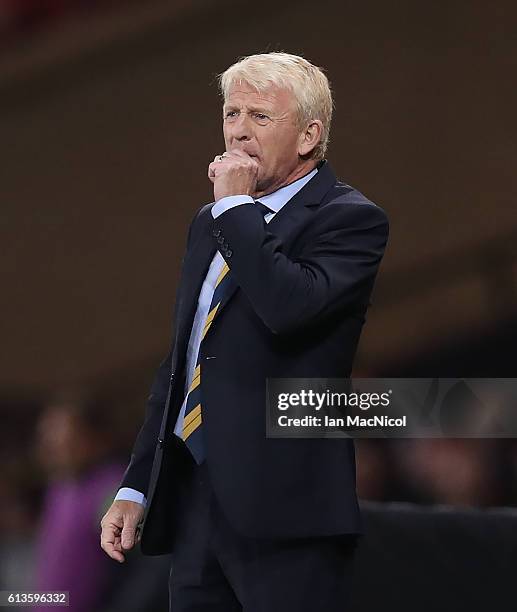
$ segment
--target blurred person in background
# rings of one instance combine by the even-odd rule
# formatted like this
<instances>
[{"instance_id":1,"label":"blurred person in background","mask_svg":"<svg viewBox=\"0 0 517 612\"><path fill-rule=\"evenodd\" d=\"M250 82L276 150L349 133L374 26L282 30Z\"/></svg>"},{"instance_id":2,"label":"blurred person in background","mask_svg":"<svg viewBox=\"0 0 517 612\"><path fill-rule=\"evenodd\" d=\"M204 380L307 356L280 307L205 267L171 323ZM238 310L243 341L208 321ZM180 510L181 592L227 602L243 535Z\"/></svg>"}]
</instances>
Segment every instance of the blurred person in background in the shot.
<instances>
[{"instance_id":1,"label":"blurred person in background","mask_svg":"<svg viewBox=\"0 0 517 612\"><path fill-rule=\"evenodd\" d=\"M397 440L392 448L400 473L407 486L406 499L427 504L443 504L464 507L492 506L503 505L509 502L508 485L510 478L508 463L499 440L477 439L444 439Z\"/></svg>"},{"instance_id":2,"label":"blurred person in background","mask_svg":"<svg viewBox=\"0 0 517 612\"><path fill-rule=\"evenodd\" d=\"M2 424L0 430L0 501L0 590L14 589L24 591L32 582L32 573L34 550L34 540L41 504L42 485L40 475L34 463L34 455L27 451L34 447L34 424L41 409L41 397L28 394L24 390L18 394L0 398L0 412L2 416Z\"/></svg>"},{"instance_id":3,"label":"blurred person in background","mask_svg":"<svg viewBox=\"0 0 517 612\"><path fill-rule=\"evenodd\" d=\"M26 590L31 581L31 570L33 562L34 548L34 535L37 525L37 511L40 497L33 471L26 458L21 457L19 452L8 455L2 451L0 458L2 466L0 481L0 590Z\"/></svg>"},{"instance_id":4,"label":"blurred person in background","mask_svg":"<svg viewBox=\"0 0 517 612\"><path fill-rule=\"evenodd\" d=\"M37 453L39 461L48 476L49 483L45 496L38 537L35 570L35 589L42 591L70 591L70 610L90 612L101 609L101 603L109 590L114 569L99 549L98 524L116 490L124 469L118 457L119 448L113 433L117 431L112 407L107 400L81 393L67 393L49 402L41 415L37 428Z\"/></svg>"},{"instance_id":5,"label":"blurred person in background","mask_svg":"<svg viewBox=\"0 0 517 612\"><path fill-rule=\"evenodd\" d=\"M374 501L386 501L392 499L395 494L396 496L398 480L395 471L395 466L392 460L389 446L385 440L379 439L358 439L355 443L356 448L357 466L357 491L359 499Z\"/></svg>"}]
</instances>

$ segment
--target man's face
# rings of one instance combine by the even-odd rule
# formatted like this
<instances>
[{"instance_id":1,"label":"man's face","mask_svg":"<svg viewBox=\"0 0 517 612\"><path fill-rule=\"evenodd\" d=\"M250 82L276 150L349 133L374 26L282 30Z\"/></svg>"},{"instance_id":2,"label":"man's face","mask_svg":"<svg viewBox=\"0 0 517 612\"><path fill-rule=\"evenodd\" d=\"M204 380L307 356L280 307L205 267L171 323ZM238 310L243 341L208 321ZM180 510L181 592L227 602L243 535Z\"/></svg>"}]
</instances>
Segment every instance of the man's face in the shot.
<instances>
[{"instance_id":1,"label":"man's face","mask_svg":"<svg viewBox=\"0 0 517 612\"><path fill-rule=\"evenodd\" d=\"M260 93L246 83L239 83L231 89L223 107L223 131L227 152L237 149L246 153L255 159L259 166L256 194L269 193L290 182L302 162L299 153L300 140L302 133L297 123L296 102L292 93L288 90L272 86Z\"/></svg>"}]
</instances>

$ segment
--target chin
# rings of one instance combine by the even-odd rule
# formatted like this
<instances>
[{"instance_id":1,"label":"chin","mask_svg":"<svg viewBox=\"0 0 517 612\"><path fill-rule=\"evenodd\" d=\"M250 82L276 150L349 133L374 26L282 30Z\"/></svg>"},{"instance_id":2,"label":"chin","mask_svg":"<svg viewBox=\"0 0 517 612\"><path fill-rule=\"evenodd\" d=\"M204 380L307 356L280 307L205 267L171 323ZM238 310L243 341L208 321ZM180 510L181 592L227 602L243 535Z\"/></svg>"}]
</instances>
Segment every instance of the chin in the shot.
<instances>
[{"instance_id":1,"label":"chin","mask_svg":"<svg viewBox=\"0 0 517 612\"><path fill-rule=\"evenodd\" d=\"M261 173L259 173L256 186L256 190L258 193L262 193L266 192L272 188L275 183L276 177L267 177L261 176Z\"/></svg>"}]
</instances>

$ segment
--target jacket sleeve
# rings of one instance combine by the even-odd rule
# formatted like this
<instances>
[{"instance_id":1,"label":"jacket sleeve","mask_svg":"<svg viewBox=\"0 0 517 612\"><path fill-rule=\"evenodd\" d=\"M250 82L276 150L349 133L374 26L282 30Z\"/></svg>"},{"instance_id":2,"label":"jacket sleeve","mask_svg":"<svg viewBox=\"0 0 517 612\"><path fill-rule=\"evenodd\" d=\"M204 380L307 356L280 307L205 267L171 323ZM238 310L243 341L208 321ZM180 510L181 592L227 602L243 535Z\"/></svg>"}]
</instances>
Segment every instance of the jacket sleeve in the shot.
<instances>
[{"instance_id":1,"label":"jacket sleeve","mask_svg":"<svg viewBox=\"0 0 517 612\"><path fill-rule=\"evenodd\" d=\"M174 341L174 334L170 350L159 366L154 378L147 401L145 418L142 426L137 436L133 447L129 464L125 472L119 488L128 487L147 495L151 472L158 439L168 395L172 370L172 360ZM176 302L174 320L174 333L177 331L178 296L181 286L181 274L176 297ZM187 239L187 252L191 243L194 225L199 215L199 211L190 226Z\"/></svg>"},{"instance_id":2,"label":"jacket sleeve","mask_svg":"<svg viewBox=\"0 0 517 612\"><path fill-rule=\"evenodd\" d=\"M168 392L171 370L171 353L170 351L160 365L155 375L147 402L146 413L144 422L138 434L132 450L130 461L119 488L128 487L134 489L146 495L148 488L152 465Z\"/></svg>"},{"instance_id":3,"label":"jacket sleeve","mask_svg":"<svg viewBox=\"0 0 517 612\"><path fill-rule=\"evenodd\" d=\"M213 237L223 237L228 247L221 252L237 282L248 298L257 314L271 331L277 334L291 333L316 323L339 310L367 306L372 285L387 242L388 232L388 220L383 210L370 202L340 202L323 206L315 212L310 228L306 233L306 242L297 258L290 258L285 253L281 239L269 232L260 212L252 204L231 208L213 221Z\"/></svg>"}]
</instances>

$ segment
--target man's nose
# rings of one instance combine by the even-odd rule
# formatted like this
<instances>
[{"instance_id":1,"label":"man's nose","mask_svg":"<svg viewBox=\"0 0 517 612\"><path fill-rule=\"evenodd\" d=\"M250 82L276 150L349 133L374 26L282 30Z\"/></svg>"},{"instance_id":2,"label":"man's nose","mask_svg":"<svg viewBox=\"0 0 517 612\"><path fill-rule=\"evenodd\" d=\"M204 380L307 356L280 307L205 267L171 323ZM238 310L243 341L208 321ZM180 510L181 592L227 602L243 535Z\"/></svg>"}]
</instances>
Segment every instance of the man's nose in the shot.
<instances>
[{"instance_id":1,"label":"man's nose","mask_svg":"<svg viewBox=\"0 0 517 612\"><path fill-rule=\"evenodd\" d=\"M252 128L249 116L245 113L241 113L232 124L232 134L233 138L239 141L246 141L251 139L252 135Z\"/></svg>"}]
</instances>

